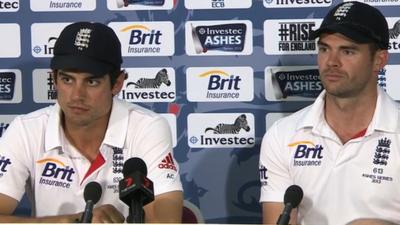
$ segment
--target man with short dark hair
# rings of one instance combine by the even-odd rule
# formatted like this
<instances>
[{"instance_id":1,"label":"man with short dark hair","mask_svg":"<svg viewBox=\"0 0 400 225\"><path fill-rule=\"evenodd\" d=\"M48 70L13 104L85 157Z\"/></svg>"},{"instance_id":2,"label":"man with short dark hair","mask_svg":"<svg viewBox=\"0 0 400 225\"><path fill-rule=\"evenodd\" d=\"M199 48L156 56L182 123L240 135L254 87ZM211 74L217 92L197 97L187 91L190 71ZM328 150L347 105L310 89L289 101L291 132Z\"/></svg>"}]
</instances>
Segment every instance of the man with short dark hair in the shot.
<instances>
[{"instance_id":1,"label":"man with short dark hair","mask_svg":"<svg viewBox=\"0 0 400 225\"><path fill-rule=\"evenodd\" d=\"M92 223L122 223L128 215L129 207L119 199L119 182L123 177L122 170L125 161L133 157L142 158L147 166L148 178L154 182L155 200L144 207L145 215L145 222L180 222L183 202L182 187L178 171L178 165L174 163L172 152L172 143L170 129L166 121L159 115L136 105L119 100L116 96L123 86L126 75L121 69L122 59L120 42L112 29L100 23L78 22L69 25L62 31L55 44L51 67L57 92L57 104L28 114L19 116L12 122L0 141L0 157L5 163L0 173L0 222L78 222L85 207L83 191L87 184L93 181L100 183L103 194L94 209ZM11 216L25 192L25 186L32 201L33 216L28 218Z\"/></svg>"},{"instance_id":2,"label":"man with short dark hair","mask_svg":"<svg viewBox=\"0 0 400 225\"><path fill-rule=\"evenodd\" d=\"M400 181L399 177L400 141L399 105L377 86L378 72L382 70L388 61L388 26L385 18L380 11L369 5L355 1L341 3L330 10L317 31L312 35L313 39L318 38L318 62L320 78L325 89L312 105L276 122L267 132L263 138L260 155L260 169L266 174L260 178L262 183L260 202L262 202L264 223L275 224L284 206L283 202L285 190L293 184L300 186L304 192L304 196L297 210L292 211L291 224L343 225L357 218L377 218L400 223Z\"/></svg>"}]
</instances>

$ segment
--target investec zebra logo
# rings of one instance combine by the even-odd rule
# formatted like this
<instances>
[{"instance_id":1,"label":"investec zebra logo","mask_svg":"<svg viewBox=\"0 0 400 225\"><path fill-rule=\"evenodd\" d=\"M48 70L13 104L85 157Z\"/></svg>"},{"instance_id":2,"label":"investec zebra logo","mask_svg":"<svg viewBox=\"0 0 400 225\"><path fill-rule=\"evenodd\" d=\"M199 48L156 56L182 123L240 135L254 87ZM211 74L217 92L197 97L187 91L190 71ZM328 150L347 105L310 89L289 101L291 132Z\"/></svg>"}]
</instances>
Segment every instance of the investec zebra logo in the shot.
<instances>
[{"instance_id":1,"label":"investec zebra logo","mask_svg":"<svg viewBox=\"0 0 400 225\"><path fill-rule=\"evenodd\" d=\"M175 87L175 71L171 68L127 68L128 77L123 88L119 94L119 97L130 102L170 102L174 101L176 96Z\"/></svg>"},{"instance_id":2,"label":"investec zebra logo","mask_svg":"<svg viewBox=\"0 0 400 225\"><path fill-rule=\"evenodd\" d=\"M115 22L109 23L109 26L114 29L118 36L121 42L122 48L122 56L169 56L173 55L175 50L174 31L174 24L169 21L162 21L160 22L142 22L138 23L126 22Z\"/></svg>"},{"instance_id":3,"label":"investec zebra logo","mask_svg":"<svg viewBox=\"0 0 400 225\"><path fill-rule=\"evenodd\" d=\"M280 19L278 20L268 20L264 21L264 50L266 54L278 55L289 54L304 54L317 53L316 42L315 40L310 40L309 35L317 28L322 21L321 19L297 19L297 20Z\"/></svg>"},{"instance_id":4,"label":"investec zebra logo","mask_svg":"<svg viewBox=\"0 0 400 225\"><path fill-rule=\"evenodd\" d=\"M226 113L216 114L209 113L205 114L195 114L188 114L188 143L190 147L207 148L212 148L249 147L253 147L255 143L254 120L253 114L247 113L224 114Z\"/></svg>"},{"instance_id":5,"label":"investec zebra logo","mask_svg":"<svg viewBox=\"0 0 400 225\"><path fill-rule=\"evenodd\" d=\"M35 57L52 57L53 53L54 45L57 39L63 28L70 23L35 23L31 25L31 37L32 55Z\"/></svg>"},{"instance_id":6,"label":"investec zebra logo","mask_svg":"<svg viewBox=\"0 0 400 225\"><path fill-rule=\"evenodd\" d=\"M185 26L186 54L191 55L248 55L252 53L252 25L251 21L245 20L235 20L235 22L227 21L192 21L186 22Z\"/></svg>"},{"instance_id":7,"label":"investec zebra logo","mask_svg":"<svg viewBox=\"0 0 400 225\"><path fill-rule=\"evenodd\" d=\"M186 72L187 80L187 96L190 101L218 101L222 102L227 101L251 101L254 95L253 86L253 69L250 67L221 67L217 68L213 67L189 67Z\"/></svg>"},{"instance_id":8,"label":"investec zebra logo","mask_svg":"<svg viewBox=\"0 0 400 225\"><path fill-rule=\"evenodd\" d=\"M400 17L395 17L397 18L391 17L387 18L386 18L388 23L389 29L389 47L388 49L390 53L400 53Z\"/></svg>"},{"instance_id":9,"label":"investec zebra logo","mask_svg":"<svg viewBox=\"0 0 400 225\"><path fill-rule=\"evenodd\" d=\"M44 164L44 167L40 167L38 168L43 168L41 172L41 176L39 180L39 184L52 186L64 188L70 188L70 186L73 181L74 174L76 173L74 169L73 168L54 158L46 158L36 161L37 164Z\"/></svg>"}]
</instances>

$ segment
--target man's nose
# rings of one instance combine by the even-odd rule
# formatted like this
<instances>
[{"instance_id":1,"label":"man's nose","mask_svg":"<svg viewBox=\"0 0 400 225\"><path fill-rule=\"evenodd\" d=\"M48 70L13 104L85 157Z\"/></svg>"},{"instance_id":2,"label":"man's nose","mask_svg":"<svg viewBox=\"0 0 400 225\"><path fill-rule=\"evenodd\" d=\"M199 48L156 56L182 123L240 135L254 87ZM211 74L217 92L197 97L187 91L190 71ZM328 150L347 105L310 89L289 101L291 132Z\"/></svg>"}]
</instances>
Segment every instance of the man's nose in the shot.
<instances>
[{"instance_id":1,"label":"man's nose","mask_svg":"<svg viewBox=\"0 0 400 225\"><path fill-rule=\"evenodd\" d=\"M85 97L86 95L86 88L84 84L80 83L76 83L73 88L72 93L73 100L74 99L81 99Z\"/></svg>"}]
</instances>

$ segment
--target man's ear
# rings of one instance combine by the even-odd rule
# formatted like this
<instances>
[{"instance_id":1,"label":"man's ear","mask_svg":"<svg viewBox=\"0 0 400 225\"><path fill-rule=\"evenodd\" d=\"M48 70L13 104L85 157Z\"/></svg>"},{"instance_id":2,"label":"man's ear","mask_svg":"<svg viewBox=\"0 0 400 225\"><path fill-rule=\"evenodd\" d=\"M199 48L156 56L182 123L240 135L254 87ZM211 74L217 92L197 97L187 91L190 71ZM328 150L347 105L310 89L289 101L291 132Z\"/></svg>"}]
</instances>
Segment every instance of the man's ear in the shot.
<instances>
[{"instance_id":1,"label":"man's ear","mask_svg":"<svg viewBox=\"0 0 400 225\"><path fill-rule=\"evenodd\" d=\"M378 72L382 69L383 69L386 64L387 66L389 54L387 50L378 50L375 55L374 66L374 72Z\"/></svg>"},{"instance_id":2,"label":"man's ear","mask_svg":"<svg viewBox=\"0 0 400 225\"><path fill-rule=\"evenodd\" d=\"M125 70L122 70L119 74L113 87L112 88L112 92L113 96L117 95L121 90L123 86L124 82L127 77L127 74Z\"/></svg>"}]
</instances>

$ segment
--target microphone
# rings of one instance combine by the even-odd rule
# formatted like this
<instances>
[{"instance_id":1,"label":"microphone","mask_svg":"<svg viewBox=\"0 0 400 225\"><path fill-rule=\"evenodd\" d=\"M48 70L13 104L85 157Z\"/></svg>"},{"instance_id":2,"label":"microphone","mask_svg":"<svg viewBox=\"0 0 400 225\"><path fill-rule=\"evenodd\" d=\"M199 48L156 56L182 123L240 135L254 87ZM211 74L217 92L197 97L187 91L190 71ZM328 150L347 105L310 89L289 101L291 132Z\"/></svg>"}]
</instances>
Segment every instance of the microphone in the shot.
<instances>
[{"instance_id":1,"label":"microphone","mask_svg":"<svg viewBox=\"0 0 400 225\"><path fill-rule=\"evenodd\" d=\"M124 164L122 172L124 177L119 183L119 197L123 202L129 206L129 215L127 218L127 223L144 223L144 213L143 206L153 201L154 199L154 190L152 181L146 177L147 173L147 167L145 163L141 158L134 157L127 160Z\"/></svg>"},{"instance_id":2,"label":"microphone","mask_svg":"<svg viewBox=\"0 0 400 225\"><path fill-rule=\"evenodd\" d=\"M277 223L277 225L288 225L288 224L290 220L290 216L292 209L298 207L303 197L303 191L300 186L294 185L290 185L287 189L284 195L284 202L285 206L283 211L281 215L279 217Z\"/></svg>"},{"instance_id":3,"label":"microphone","mask_svg":"<svg viewBox=\"0 0 400 225\"><path fill-rule=\"evenodd\" d=\"M94 205L100 200L102 193L102 189L99 183L98 183L94 181L89 183L85 186L84 193L84 199L86 203L85 209L83 213L81 218L80 223L91 223L92 221L93 214L92 213Z\"/></svg>"}]
</instances>

